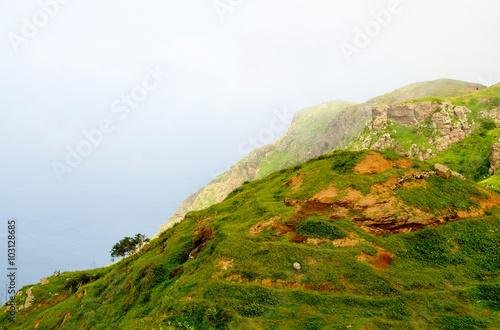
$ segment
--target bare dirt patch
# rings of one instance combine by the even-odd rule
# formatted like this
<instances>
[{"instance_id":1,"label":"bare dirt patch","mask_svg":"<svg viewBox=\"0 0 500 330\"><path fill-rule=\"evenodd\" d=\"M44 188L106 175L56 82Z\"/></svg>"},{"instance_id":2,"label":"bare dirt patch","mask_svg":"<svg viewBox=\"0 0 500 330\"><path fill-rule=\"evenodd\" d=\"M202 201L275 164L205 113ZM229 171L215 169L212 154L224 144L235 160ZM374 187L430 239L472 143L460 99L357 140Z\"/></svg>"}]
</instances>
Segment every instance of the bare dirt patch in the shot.
<instances>
[{"instance_id":1,"label":"bare dirt patch","mask_svg":"<svg viewBox=\"0 0 500 330\"><path fill-rule=\"evenodd\" d=\"M308 173L302 173L298 175L289 180L285 183L287 186L291 187L291 189L295 191L299 189L303 183L304 178L306 177Z\"/></svg>"},{"instance_id":2,"label":"bare dirt patch","mask_svg":"<svg viewBox=\"0 0 500 330\"><path fill-rule=\"evenodd\" d=\"M67 313L65 316L61 325L61 328L64 328L65 323L72 315L72 313Z\"/></svg>"},{"instance_id":3,"label":"bare dirt patch","mask_svg":"<svg viewBox=\"0 0 500 330\"><path fill-rule=\"evenodd\" d=\"M195 259L198 255L203 249L208 241L214 238L213 227L204 227L197 230L197 234L194 241L195 249L191 251L190 256L189 254L189 259Z\"/></svg>"},{"instance_id":4,"label":"bare dirt patch","mask_svg":"<svg viewBox=\"0 0 500 330\"><path fill-rule=\"evenodd\" d=\"M380 154L375 152L372 152L366 156L363 160L356 165L354 169L354 173L361 174L371 175L372 174L380 173L393 168L392 162L386 159Z\"/></svg>"},{"instance_id":5,"label":"bare dirt patch","mask_svg":"<svg viewBox=\"0 0 500 330\"><path fill-rule=\"evenodd\" d=\"M347 237L339 239L332 240L324 238L323 239L313 238L308 238L306 242L309 244L316 246L319 246L324 243L330 243L335 247L351 247L355 246L361 242L365 239L361 239L352 235L352 237Z\"/></svg>"},{"instance_id":6,"label":"bare dirt patch","mask_svg":"<svg viewBox=\"0 0 500 330\"><path fill-rule=\"evenodd\" d=\"M319 192L312 196L311 200L318 201L316 202L323 203L333 203L337 197L338 195L338 190L337 188L333 186L329 186L328 188Z\"/></svg>"},{"instance_id":7,"label":"bare dirt patch","mask_svg":"<svg viewBox=\"0 0 500 330\"><path fill-rule=\"evenodd\" d=\"M234 263L234 259L225 258L221 258L218 263L217 266L218 266L222 269L220 270L226 270L232 267L233 267Z\"/></svg>"},{"instance_id":8,"label":"bare dirt patch","mask_svg":"<svg viewBox=\"0 0 500 330\"><path fill-rule=\"evenodd\" d=\"M397 168L401 169L405 169L413 167L414 165L413 161L407 158L400 158L394 162L394 166Z\"/></svg>"},{"instance_id":9,"label":"bare dirt patch","mask_svg":"<svg viewBox=\"0 0 500 330\"><path fill-rule=\"evenodd\" d=\"M374 267L378 269L384 269L388 267L391 263L393 259L394 255L390 252L380 247L377 247L378 251L376 255L375 256L371 256L364 253L360 253L362 254L356 256L357 260L362 262L367 263Z\"/></svg>"},{"instance_id":10,"label":"bare dirt patch","mask_svg":"<svg viewBox=\"0 0 500 330\"><path fill-rule=\"evenodd\" d=\"M337 239L332 241L332 245L336 247L351 247L355 246L360 242L365 240L357 238L353 238L345 237L347 238Z\"/></svg>"},{"instance_id":11,"label":"bare dirt patch","mask_svg":"<svg viewBox=\"0 0 500 330\"><path fill-rule=\"evenodd\" d=\"M263 232L265 228L272 226L275 220L275 218L272 218L266 221L261 221L256 224L250 228L250 230L249 234L253 236L255 236Z\"/></svg>"},{"instance_id":12,"label":"bare dirt patch","mask_svg":"<svg viewBox=\"0 0 500 330\"><path fill-rule=\"evenodd\" d=\"M417 180L413 181L406 181L401 183L400 185L402 188L409 189L413 188L426 186L429 183L425 180Z\"/></svg>"},{"instance_id":13,"label":"bare dirt patch","mask_svg":"<svg viewBox=\"0 0 500 330\"><path fill-rule=\"evenodd\" d=\"M456 215L458 219L471 218L479 217L484 215L486 210L500 206L500 196L492 193L482 188L478 187L484 193L488 194L489 198L485 199L472 198L480 204L480 208L472 209L469 211L465 210L461 210L457 211L457 215Z\"/></svg>"},{"instance_id":14,"label":"bare dirt patch","mask_svg":"<svg viewBox=\"0 0 500 330\"><path fill-rule=\"evenodd\" d=\"M295 228L294 226L289 226L282 224L281 219L281 217L277 216L265 221L261 221L256 224L250 228L250 235L255 236L263 232L265 228L271 227L275 229L276 229L276 231L277 235L282 236L288 232L292 232Z\"/></svg>"}]
</instances>

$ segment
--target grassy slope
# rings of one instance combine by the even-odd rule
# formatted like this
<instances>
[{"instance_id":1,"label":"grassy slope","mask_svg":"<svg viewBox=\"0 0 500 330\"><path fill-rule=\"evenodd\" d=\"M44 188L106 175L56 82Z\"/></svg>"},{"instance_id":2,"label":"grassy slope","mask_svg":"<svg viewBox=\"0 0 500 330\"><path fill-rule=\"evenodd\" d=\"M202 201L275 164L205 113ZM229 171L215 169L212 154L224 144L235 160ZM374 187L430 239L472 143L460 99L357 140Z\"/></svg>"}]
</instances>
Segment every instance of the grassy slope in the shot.
<instances>
[{"instance_id":1,"label":"grassy slope","mask_svg":"<svg viewBox=\"0 0 500 330\"><path fill-rule=\"evenodd\" d=\"M462 173L467 177L476 181L484 180L489 176L488 172L489 166L489 151L490 147L493 143L497 143L500 136L500 129L485 129L481 126L476 128L475 132L467 138L457 143L450 149L442 153L432 160L434 162L441 162L453 169ZM500 107L500 83L486 89L478 91L472 94L462 96L449 99L455 106L467 106L472 112L472 116L480 125L486 121L477 120L477 116L480 111L494 109Z\"/></svg>"},{"instance_id":2,"label":"grassy slope","mask_svg":"<svg viewBox=\"0 0 500 330\"><path fill-rule=\"evenodd\" d=\"M200 191L196 197L189 196L182 206L183 210L177 210L175 219L181 219L187 211L202 209L221 201L234 189L241 185L245 181L261 178L274 171L315 157L330 150L327 144L328 135L324 134L335 117L339 112L355 103L342 101L332 101L313 107L304 109L296 113L290 128L277 142L254 150L246 157L239 162L229 171L219 176ZM249 171L251 167L255 171Z\"/></svg>"},{"instance_id":3,"label":"grassy slope","mask_svg":"<svg viewBox=\"0 0 500 330\"><path fill-rule=\"evenodd\" d=\"M219 202L231 191L240 185L243 181L261 178L272 172L307 160L333 150L343 148L349 144L361 130L370 117L371 111L364 108L375 105L396 103L424 97L449 97L467 94L485 86L449 79L440 79L435 81L421 82L412 84L372 99L363 104L355 105L349 102L339 101L334 101L302 110L297 113L289 130L273 145L269 145L255 150L231 169L203 188L199 195L194 198L189 197L193 202L185 201L180 209L175 212L172 220L180 220L186 211L199 210ZM255 174L249 172L249 168L255 168Z\"/></svg>"},{"instance_id":4,"label":"grassy slope","mask_svg":"<svg viewBox=\"0 0 500 330\"><path fill-rule=\"evenodd\" d=\"M449 79L439 79L437 80L424 82L420 82L405 86L392 92L375 98L368 101L368 103L383 104L388 104L404 102L410 100L432 97L453 97L471 93L479 89L486 88L482 85Z\"/></svg>"},{"instance_id":5,"label":"grassy slope","mask_svg":"<svg viewBox=\"0 0 500 330\"><path fill-rule=\"evenodd\" d=\"M364 191L373 183L385 181L389 175L402 175L403 170L394 169L374 175L355 175L350 170L364 153L339 152L330 157L324 156L301 165L275 172L266 178L245 184L229 195L225 201L202 211L188 213L185 220L165 232L141 252L107 268L82 272L66 272L57 277L49 277L50 284L33 286L35 300L32 308L19 312L16 324L10 324L5 313L0 313L0 328L25 329L36 326L42 329L198 329L222 328L243 329L363 329L393 328L398 329L473 329L477 327L495 329L500 328L500 213L498 209L491 210L482 218L468 219L403 235L371 236L348 220L333 220L314 214L300 222L322 224L302 226L303 232L318 237L357 237L358 244L351 247L334 247L327 242L317 246L292 242L289 234L282 236L269 227L255 237L249 234L250 228L260 221L279 216L283 224L293 217L294 208L285 205L284 198L304 200L333 183L338 189L350 187ZM469 192L477 190L473 184L448 180L435 184L430 179L428 194L419 187L414 191L425 201L439 200L449 206L453 205L457 191L464 193L463 202L474 203ZM358 260L359 254L373 255L382 247L396 256L388 268L379 269ZM196 258L188 259L189 254L202 239L196 234L203 228L213 228L213 235ZM300 189L294 190L283 183L302 173L308 173ZM416 169L429 169L425 163L416 162ZM27 288L23 288L24 294L18 298L19 304L24 302ZM297 261L303 266L296 272L292 266Z\"/></svg>"},{"instance_id":6,"label":"grassy slope","mask_svg":"<svg viewBox=\"0 0 500 330\"><path fill-rule=\"evenodd\" d=\"M275 171L304 161L315 157L332 149L329 143L328 129L336 115L346 108L354 105L356 103L340 101L334 101L317 106L301 110L295 114L294 119L290 127L287 131L275 144L274 150L266 154L259 165L257 178L261 178Z\"/></svg>"}]
</instances>

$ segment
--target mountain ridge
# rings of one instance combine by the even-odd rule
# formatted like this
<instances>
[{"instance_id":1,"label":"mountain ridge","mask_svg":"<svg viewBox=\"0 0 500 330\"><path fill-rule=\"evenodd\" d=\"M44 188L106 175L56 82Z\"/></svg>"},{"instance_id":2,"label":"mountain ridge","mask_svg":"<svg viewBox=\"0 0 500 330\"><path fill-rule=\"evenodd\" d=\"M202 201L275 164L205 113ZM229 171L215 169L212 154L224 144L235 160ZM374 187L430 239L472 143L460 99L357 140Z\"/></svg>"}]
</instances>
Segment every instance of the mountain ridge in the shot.
<instances>
[{"instance_id":1,"label":"mountain ridge","mask_svg":"<svg viewBox=\"0 0 500 330\"><path fill-rule=\"evenodd\" d=\"M168 222L161 226L158 233L181 220L188 211L201 209L222 201L225 196L244 182L258 178L273 171L316 157L332 150L345 148L362 130L371 115L372 106L383 104L389 104L423 97L459 95L486 87L482 85L449 79L438 79L438 80L414 83L373 98L364 103L356 104L345 101L332 101L298 111L288 131L275 143L253 150L250 155L242 159L229 171L219 176L204 187L184 200ZM316 120L322 120L329 123L322 134L309 134L309 141L302 146L297 146L297 141L301 135L294 132L299 130L296 125L301 116L310 116L325 106L333 106L323 117L317 116ZM314 121L301 126L318 126ZM281 159L285 150L289 153L285 159ZM293 160L293 154L301 155ZM264 167L260 175L259 167ZM338 107L343 107L340 112Z\"/></svg>"}]
</instances>

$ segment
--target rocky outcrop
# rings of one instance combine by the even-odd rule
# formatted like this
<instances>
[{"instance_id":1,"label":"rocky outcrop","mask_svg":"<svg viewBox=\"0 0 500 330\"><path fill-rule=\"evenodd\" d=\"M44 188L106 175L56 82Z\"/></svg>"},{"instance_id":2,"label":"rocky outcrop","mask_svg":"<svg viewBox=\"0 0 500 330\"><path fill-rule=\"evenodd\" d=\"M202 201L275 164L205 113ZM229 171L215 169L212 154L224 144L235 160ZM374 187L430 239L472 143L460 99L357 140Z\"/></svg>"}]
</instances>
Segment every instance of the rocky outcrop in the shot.
<instances>
[{"instance_id":1,"label":"rocky outcrop","mask_svg":"<svg viewBox=\"0 0 500 330\"><path fill-rule=\"evenodd\" d=\"M27 292L27 297L24 305L19 306L18 310L20 311L23 309L28 309L26 308L32 307L31 306L35 300L35 298L32 292L32 287L28 289L27 288L26 294Z\"/></svg>"},{"instance_id":2,"label":"rocky outcrop","mask_svg":"<svg viewBox=\"0 0 500 330\"><path fill-rule=\"evenodd\" d=\"M493 119L497 124L497 128L499 124L500 126L500 108L496 108L494 109L486 110L479 112L478 117L478 118L483 119Z\"/></svg>"},{"instance_id":3,"label":"rocky outcrop","mask_svg":"<svg viewBox=\"0 0 500 330\"><path fill-rule=\"evenodd\" d=\"M448 149L452 144L462 140L474 131L475 123L467 114L471 112L468 108L461 106L453 106L450 101L439 104L429 102L407 103L392 105L375 106L372 111L372 120L366 125L365 129L351 146L354 150L366 149L383 150L389 148L394 148L403 155L424 160L435 157L437 153ZM424 137L425 143L408 140L397 133L400 126L411 128L413 133Z\"/></svg>"},{"instance_id":4,"label":"rocky outcrop","mask_svg":"<svg viewBox=\"0 0 500 330\"><path fill-rule=\"evenodd\" d=\"M408 204L398 197L397 191L427 186L430 182L426 179L432 176L438 176L448 179L455 177L465 180L462 175L441 164L436 164L433 171L422 171L408 168L405 163L394 162L391 168L403 168L407 169L402 176L389 176L385 182L379 182L372 185L368 194L352 188L340 189L333 184L304 201L298 200L285 200L285 205L295 208L296 219L302 219L312 214L323 214L331 219L350 219L367 232L375 235L402 234L428 227L438 226L447 222L469 217L475 217L483 215L486 209L498 206L500 199L490 194L486 197L477 198L479 206L470 211L462 210L456 210L452 207L440 210L439 214L428 208ZM285 224L290 227L294 223L293 219ZM373 154L369 154L366 159L373 160ZM380 168L379 173L386 171L386 167Z\"/></svg>"},{"instance_id":5,"label":"rocky outcrop","mask_svg":"<svg viewBox=\"0 0 500 330\"><path fill-rule=\"evenodd\" d=\"M471 112L468 108L461 106L453 107L450 102L446 102L441 105L441 110L434 113L431 118L433 125L443 135L434 142L438 151L443 151L449 148L450 145L463 139L473 132L475 125L473 121L469 121L466 114Z\"/></svg>"},{"instance_id":6,"label":"rocky outcrop","mask_svg":"<svg viewBox=\"0 0 500 330\"><path fill-rule=\"evenodd\" d=\"M463 175L457 172L453 171L447 167L441 164L435 164L434 167L434 172L439 176L443 178L448 179L452 177L456 177L460 179L465 181L466 179Z\"/></svg>"},{"instance_id":7,"label":"rocky outcrop","mask_svg":"<svg viewBox=\"0 0 500 330\"><path fill-rule=\"evenodd\" d=\"M500 143L494 143L490 148L490 159L489 157L490 165L489 174L491 175L495 174L500 166Z\"/></svg>"},{"instance_id":8,"label":"rocky outcrop","mask_svg":"<svg viewBox=\"0 0 500 330\"><path fill-rule=\"evenodd\" d=\"M402 126L411 127L417 126L423 121L431 115L434 111L438 109L438 105L431 102L422 102L420 103L406 103L394 105L386 105L374 107L372 111L372 129L382 129L386 128L389 121Z\"/></svg>"}]
</instances>

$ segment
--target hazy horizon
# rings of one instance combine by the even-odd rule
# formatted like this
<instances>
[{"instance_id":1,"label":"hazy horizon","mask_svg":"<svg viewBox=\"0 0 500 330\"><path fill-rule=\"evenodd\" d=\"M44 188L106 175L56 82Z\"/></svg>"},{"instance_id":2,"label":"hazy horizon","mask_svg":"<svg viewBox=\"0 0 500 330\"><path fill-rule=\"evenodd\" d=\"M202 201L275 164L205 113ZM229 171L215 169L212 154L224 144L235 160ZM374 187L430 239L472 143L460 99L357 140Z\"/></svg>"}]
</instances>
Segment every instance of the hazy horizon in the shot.
<instances>
[{"instance_id":1,"label":"hazy horizon","mask_svg":"<svg viewBox=\"0 0 500 330\"><path fill-rule=\"evenodd\" d=\"M189 4L153 0L143 3L128 1L90 2L43 0L22 2L0 2L0 94L2 119L0 126L2 161L0 165L0 236L4 249L7 220L16 217L19 222L19 288L52 274L54 270L66 271L107 265L112 245L125 236L141 233L151 236L167 221L183 200L246 155L251 148L277 140L286 130L286 119L264 139L258 136L279 113L289 113L335 99L360 103L412 83L446 78L490 85L500 81L500 69L498 65L500 25L496 17L500 4L492 0L473 1L335 1L317 0L306 3L299 1L254 2L198 1ZM7 268L3 257L0 267Z\"/></svg>"}]
</instances>

